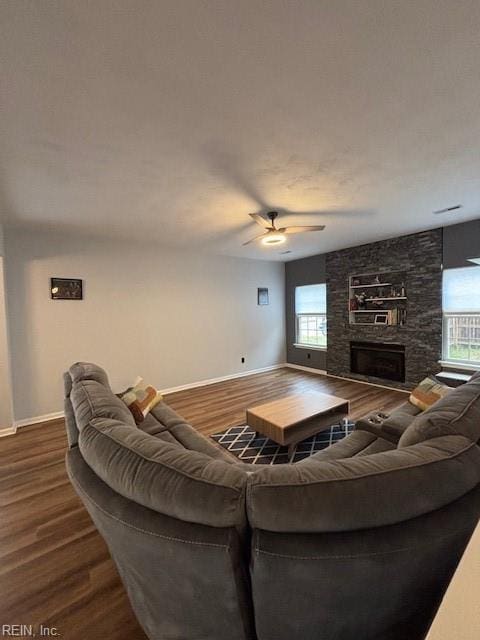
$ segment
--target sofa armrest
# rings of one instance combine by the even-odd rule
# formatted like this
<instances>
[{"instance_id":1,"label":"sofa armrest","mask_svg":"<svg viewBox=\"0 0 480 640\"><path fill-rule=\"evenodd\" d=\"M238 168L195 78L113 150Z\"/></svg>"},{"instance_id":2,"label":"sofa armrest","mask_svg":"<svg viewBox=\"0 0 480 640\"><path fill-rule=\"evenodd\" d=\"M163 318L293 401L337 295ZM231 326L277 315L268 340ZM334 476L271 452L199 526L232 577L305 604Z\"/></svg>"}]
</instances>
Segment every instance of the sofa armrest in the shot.
<instances>
[{"instance_id":1,"label":"sofa armrest","mask_svg":"<svg viewBox=\"0 0 480 640\"><path fill-rule=\"evenodd\" d=\"M391 442L397 444L404 432L416 416L396 411L392 415L388 415L381 412L374 412L362 418L356 422L355 430L366 431Z\"/></svg>"}]
</instances>

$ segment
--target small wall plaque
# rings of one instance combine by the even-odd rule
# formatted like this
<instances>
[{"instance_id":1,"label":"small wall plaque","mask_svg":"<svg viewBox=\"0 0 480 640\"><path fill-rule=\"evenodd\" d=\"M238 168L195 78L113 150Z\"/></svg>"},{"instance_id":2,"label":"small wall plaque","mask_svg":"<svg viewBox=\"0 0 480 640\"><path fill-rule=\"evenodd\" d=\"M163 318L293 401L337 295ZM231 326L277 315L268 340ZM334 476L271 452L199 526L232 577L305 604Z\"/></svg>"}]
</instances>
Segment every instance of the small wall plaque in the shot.
<instances>
[{"instance_id":1,"label":"small wall plaque","mask_svg":"<svg viewBox=\"0 0 480 640\"><path fill-rule=\"evenodd\" d=\"M258 288L257 291L257 301L258 305L268 305L269 303L269 297L268 288Z\"/></svg>"},{"instance_id":2,"label":"small wall plaque","mask_svg":"<svg viewBox=\"0 0 480 640\"><path fill-rule=\"evenodd\" d=\"M81 279L59 278L52 277L50 280L50 289L51 299L60 300L83 300L83 282Z\"/></svg>"}]
</instances>

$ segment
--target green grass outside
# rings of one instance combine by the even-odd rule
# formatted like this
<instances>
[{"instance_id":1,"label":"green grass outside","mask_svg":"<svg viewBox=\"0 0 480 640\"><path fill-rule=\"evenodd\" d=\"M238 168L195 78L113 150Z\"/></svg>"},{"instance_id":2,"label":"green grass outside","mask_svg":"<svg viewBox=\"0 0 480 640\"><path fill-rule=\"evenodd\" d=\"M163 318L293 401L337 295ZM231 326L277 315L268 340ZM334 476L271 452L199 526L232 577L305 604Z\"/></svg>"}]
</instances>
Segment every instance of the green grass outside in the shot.
<instances>
[{"instance_id":1,"label":"green grass outside","mask_svg":"<svg viewBox=\"0 0 480 640\"><path fill-rule=\"evenodd\" d=\"M306 337L302 343L302 344L315 346L319 346L326 347L327 343L326 336L309 336L311 337Z\"/></svg>"},{"instance_id":2,"label":"green grass outside","mask_svg":"<svg viewBox=\"0 0 480 640\"><path fill-rule=\"evenodd\" d=\"M451 345L449 348L449 359L458 360L471 361L476 362L480 362L480 346L472 346L469 351L467 347L460 345Z\"/></svg>"}]
</instances>

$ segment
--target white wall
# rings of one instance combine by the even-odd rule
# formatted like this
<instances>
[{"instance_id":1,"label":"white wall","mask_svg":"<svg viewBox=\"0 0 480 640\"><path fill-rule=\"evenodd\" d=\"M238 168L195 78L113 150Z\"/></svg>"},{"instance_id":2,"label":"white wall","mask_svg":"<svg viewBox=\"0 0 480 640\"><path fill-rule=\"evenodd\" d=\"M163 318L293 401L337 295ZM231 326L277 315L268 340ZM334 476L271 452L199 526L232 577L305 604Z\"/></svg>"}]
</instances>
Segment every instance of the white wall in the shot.
<instances>
[{"instance_id":1,"label":"white wall","mask_svg":"<svg viewBox=\"0 0 480 640\"><path fill-rule=\"evenodd\" d=\"M6 246L7 264L7 287L14 396L14 413L16 421L62 410L61 373L77 360L93 361L105 367L115 390L125 388L138 374L161 389L284 362L284 264L165 250L158 246L143 246L126 243L15 230L8 232ZM84 301L51 301L49 295L50 276L84 278ZM258 286L270 288L270 306L257 306L257 290ZM246 365L241 364L241 356L246 356Z\"/></svg>"},{"instance_id":2,"label":"white wall","mask_svg":"<svg viewBox=\"0 0 480 640\"><path fill-rule=\"evenodd\" d=\"M6 308L4 278L3 238L3 230L0 224L0 433L6 429L11 428L13 420L11 400L12 400L9 361L9 355L6 316Z\"/></svg>"}]
</instances>

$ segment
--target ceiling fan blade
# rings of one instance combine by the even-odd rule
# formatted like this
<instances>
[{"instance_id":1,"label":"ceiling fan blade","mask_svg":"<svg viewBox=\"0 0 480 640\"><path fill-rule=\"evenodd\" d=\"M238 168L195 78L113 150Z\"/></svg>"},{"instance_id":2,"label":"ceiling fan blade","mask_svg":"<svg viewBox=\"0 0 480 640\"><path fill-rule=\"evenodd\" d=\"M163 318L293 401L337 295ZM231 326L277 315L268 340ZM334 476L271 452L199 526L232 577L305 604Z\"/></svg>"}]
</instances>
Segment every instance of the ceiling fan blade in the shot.
<instances>
[{"instance_id":1,"label":"ceiling fan blade","mask_svg":"<svg viewBox=\"0 0 480 640\"><path fill-rule=\"evenodd\" d=\"M243 247L244 246L248 245L265 236L270 232L266 231L266 233L261 234L243 243Z\"/></svg>"},{"instance_id":2,"label":"ceiling fan blade","mask_svg":"<svg viewBox=\"0 0 480 640\"><path fill-rule=\"evenodd\" d=\"M287 234L294 234L298 233L307 232L321 231L325 229L325 225L317 225L313 226L292 226L280 229L278 229L279 232Z\"/></svg>"},{"instance_id":3,"label":"ceiling fan blade","mask_svg":"<svg viewBox=\"0 0 480 640\"><path fill-rule=\"evenodd\" d=\"M267 228L269 225L268 221L259 214L255 213L250 213L249 215L252 219L254 221L258 224L264 228Z\"/></svg>"}]
</instances>

